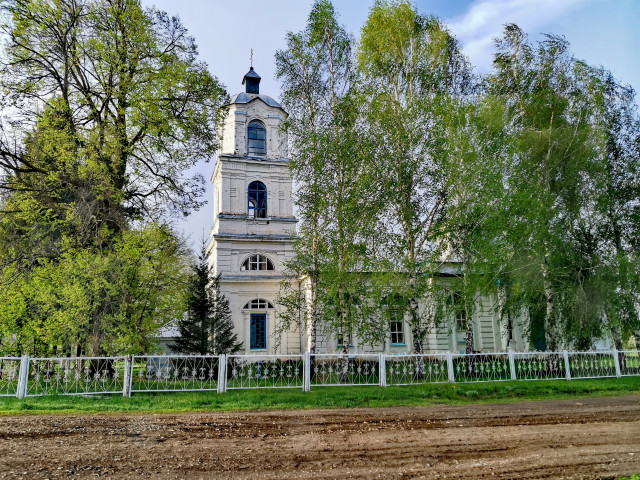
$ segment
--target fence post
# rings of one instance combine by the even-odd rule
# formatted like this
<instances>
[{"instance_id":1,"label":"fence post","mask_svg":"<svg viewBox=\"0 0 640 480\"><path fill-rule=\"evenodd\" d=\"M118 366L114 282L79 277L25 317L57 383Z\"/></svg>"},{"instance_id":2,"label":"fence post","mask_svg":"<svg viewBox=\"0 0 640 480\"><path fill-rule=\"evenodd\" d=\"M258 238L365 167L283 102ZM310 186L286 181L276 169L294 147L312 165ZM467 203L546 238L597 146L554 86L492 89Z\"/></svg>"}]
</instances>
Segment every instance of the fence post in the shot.
<instances>
[{"instance_id":1,"label":"fence post","mask_svg":"<svg viewBox=\"0 0 640 480\"><path fill-rule=\"evenodd\" d=\"M226 392L226 355L222 353L219 357L218 374L217 389L217 393L222 393Z\"/></svg>"},{"instance_id":2,"label":"fence post","mask_svg":"<svg viewBox=\"0 0 640 480\"><path fill-rule=\"evenodd\" d=\"M452 354L449 350L446 355L447 361L448 380L452 383L455 383L455 379Z\"/></svg>"},{"instance_id":3,"label":"fence post","mask_svg":"<svg viewBox=\"0 0 640 480\"><path fill-rule=\"evenodd\" d=\"M619 378L621 377L621 370L620 365L618 352L616 348L615 347L612 349L612 353L614 358L614 364L616 373L616 377Z\"/></svg>"},{"instance_id":4,"label":"fence post","mask_svg":"<svg viewBox=\"0 0 640 480\"><path fill-rule=\"evenodd\" d=\"M565 365L565 372L566 378L567 380L571 380L571 375L569 363L569 358L567 350L563 350L563 354Z\"/></svg>"},{"instance_id":5,"label":"fence post","mask_svg":"<svg viewBox=\"0 0 640 480\"><path fill-rule=\"evenodd\" d=\"M514 353L512 348L509 348L508 353L509 363L511 376L511 380L517 380Z\"/></svg>"},{"instance_id":6,"label":"fence post","mask_svg":"<svg viewBox=\"0 0 640 480\"><path fill-rule=\"evenodd\" d=\"M23 355L21 359L19 371L17 390L16 395L18 399L22 399L26 396L28 389L29 358L29 355Z\"/></svg>"},{"instance_id":7,"label":"fence post","mask_svg":"<svg viewBox=\"0 0 640 480\"><path fill-rule=\"evenodd\" d=\"M303 392L310 392L311 378L311 357L310 352L306 351L303 356L303 366L304 370L303 381Z\"/></svg>"},{"instance_id":8,"label":"fence post","mask_svg":"<svg viewBox=\"0 0 640 480\"><path fill-rule=\"evenodd\" d=\"M123 397L131 397L131 393L133 366L133 362L134 356L128 354L125 358L124 376L123 383Z\"/></svg>"},{"instance_id":9,"label":"fence post","mask_svg":"<svg viewBox=\"0 0 640 480\"><path fill-rule=\"evenodd\" d=\"M386 357L385 353L380 353L378 354L379 358L379 386L383 387L387 387L386 370Z\"/></svg>"}]
</instances>

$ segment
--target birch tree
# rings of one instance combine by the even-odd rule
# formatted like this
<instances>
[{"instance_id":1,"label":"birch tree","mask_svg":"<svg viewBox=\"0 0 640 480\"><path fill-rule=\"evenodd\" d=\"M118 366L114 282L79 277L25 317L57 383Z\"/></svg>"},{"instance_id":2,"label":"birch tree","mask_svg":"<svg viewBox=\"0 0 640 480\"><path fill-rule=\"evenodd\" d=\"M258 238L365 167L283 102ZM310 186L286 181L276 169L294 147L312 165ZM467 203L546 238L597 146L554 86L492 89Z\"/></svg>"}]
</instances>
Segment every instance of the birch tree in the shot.
<instances>
[{"instance_id":1,"label":"birch tree","mask_svg":"<svg viewBox=\"0 0 640 480\"><path fill-rule=\"evenodd\" d=\"M450 251L448 257L458 262L459 268L457 283L460 297L460 302L448 302L457 317L464 311L466 353L472 353L475 347L473 318L482 297L496 297L505 266L504 257L508 250L508 244L505 240L505 232L508 227L508 220L503 207L508 193L505 188L510 169L510 144L507 138L504 103L499 99L485 95L455 100L458 104L445 121L450 152L447 164L449 172L447 178L448 199L445 232Z\"/></svg>"},{"instance_id":2,"label":"birch tree","mask_svg":"<svg viewBox=\"0 0 640 480\"><path fill-rule=\"evenodd\" d=\"M283 104L289 113L287 126L292 142L291 166L297 188L295 200L302 221L294 260L289 269L308 280L310 299L299 307L294 307L301 299L298 291L285 281L280 302L286 308L280 319L282 329L288 329L293 318L299 328L308 328L311 332L311 352L315 352L318 328L331 335L343 335L362 324L350 313L359 306L357 286L362 284L360 275L353 272L362 266L361 234L370 214L371 196L367 196L368 175L363 165L363 147L358 130L359 114L356 76L352 53L353 39L338 22L335 10L330 1L318 1L312 6L306 30L287 34L287 50L276 53L277 75L283 82ZM309 309L303 314L292 312L292 308Z\"/></svg>"},{"instance_id":3,"label":"birch tree","mask_svg":"<svg viewBox=\"0 0 640 480\"><path fill-rule=\"evenodd\" d=\"M595 140L592 136L593 129L590 121L592 112L587 96L580 86L575 61L564 38L551 35L534 45L528 43L526 35L515 25L507 25L502 38L496 40L496 53L494 57L494 72L489 79L490 93L504 99L508 109L509 132L514 143L514 167L508 181L511 192L505 213L510 220L507 232L512 247L511 266L524 290L532 292L529 298L535 303L536 292L540 292L544 300L544 330L547 349L555 350L560 346L562 337L562 318L559 307L563 302L572 301L572 287L569 280L574 266L568 259L573 249L572 236L583 206L584 195L591 187L588 180L594 167Z\"/></svg>"},{"instance_id":4,"label":"birch tree","mask_svg":"<svg viewBox=\"0 0 640 480\"><path fill-rule=\"evenodd\" d=\"M441 237L447 202L446 136L442 120L447 116L451 98L471 92L472 80L469 62L461 53L459 44L442 23L434 17L420 15L408 1L376 1L363 28L358 54L358 64L367 86L366 95L368 103L365 111L368 133L376 147L372 162L385 210L379 217L379 227L384 233L383 245L379 247L379 269L394 275L393 293L406 299L415 353L422 353L426 334L435 321L435 312L431 309L420 309L419 302L425 298L439 271L444 245Z\"/></svg>"}]
</instances>

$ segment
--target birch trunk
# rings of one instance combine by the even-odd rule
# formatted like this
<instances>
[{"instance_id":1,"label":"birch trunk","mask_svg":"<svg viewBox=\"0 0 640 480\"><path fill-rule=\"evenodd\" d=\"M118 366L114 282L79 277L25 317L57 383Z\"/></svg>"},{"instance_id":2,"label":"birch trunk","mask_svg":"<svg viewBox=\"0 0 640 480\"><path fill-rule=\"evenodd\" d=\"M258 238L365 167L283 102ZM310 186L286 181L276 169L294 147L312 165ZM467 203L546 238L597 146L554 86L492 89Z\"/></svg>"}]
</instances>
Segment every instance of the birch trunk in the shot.
<instances>
[{"instance_id":1,"label":"birch trunk","mask_svg":"<svg viewBox=\"0 0 640 480\"><path fill-rule=\"evenodd\" d=\"M550 277L550 272L548 264L548 254L541 265L543 278L543 288L545 297L546 305L545 319L544 324L546 349L550 351L554 351L558 348L557 335L557 326L555 316L555 294Z\"/></svg>"}]
</instances>

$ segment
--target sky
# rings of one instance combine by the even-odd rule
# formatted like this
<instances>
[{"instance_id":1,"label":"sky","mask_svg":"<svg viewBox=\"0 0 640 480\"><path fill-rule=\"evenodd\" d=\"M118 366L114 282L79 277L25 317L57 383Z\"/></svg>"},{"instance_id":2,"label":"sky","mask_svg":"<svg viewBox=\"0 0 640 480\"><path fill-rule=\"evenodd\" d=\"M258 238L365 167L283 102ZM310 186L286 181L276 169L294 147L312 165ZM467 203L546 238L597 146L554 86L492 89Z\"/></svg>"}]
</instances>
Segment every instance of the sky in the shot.
<instances>
[{"instance_id":1,"label":"sky","mask_svg":"<svg viewBox=\"0 0 640 480\"><path fill-rule=\"evenodd\" d=\"M565 36L575 56L593 65L601 65L610 70L619 80L640 90L640 0L415 0L415 4L421 14L432 14L443 20L459 40L478 74L491 71L492 39L500 34L505 23L516 23L535 41L547 33ZM260 92L280 99L280 84L275 78L274 53L286 47L285 36L288 31L298 32L305 27L313 0L180 0L142 0L145 7L154 6L180 18L198 44L201 59L207 63L211 72L224 84L231 95L242 91L242 79L250 64L250 53L253 49L253 67L261 76ZM205 198L208 202L204 207L176 224L177 229L189 236L195 246L204 235L207 239L213 222L212 187L208 181L213 171L215 159L195 167L207 180ZM374 0L333 0L341 22L357 39Z\"/></svg>"}]
</instances>

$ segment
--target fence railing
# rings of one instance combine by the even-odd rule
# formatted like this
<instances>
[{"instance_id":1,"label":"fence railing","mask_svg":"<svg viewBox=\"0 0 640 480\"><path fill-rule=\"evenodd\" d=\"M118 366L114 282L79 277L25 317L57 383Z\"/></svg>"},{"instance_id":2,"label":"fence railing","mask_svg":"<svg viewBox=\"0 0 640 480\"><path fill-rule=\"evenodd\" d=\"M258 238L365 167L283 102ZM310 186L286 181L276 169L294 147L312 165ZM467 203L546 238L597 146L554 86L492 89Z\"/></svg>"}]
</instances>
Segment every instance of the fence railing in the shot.
<instances>
[{"instance_id":1,"label":"fence railing","mask_svg":"<svg viewBox=\"0 0 640 480\"><path fill-rule=\"evenodd\" d=\"M0 357L0 396L82 395L117 394L129 396L134 392L216 391L220 393L233 389L247 389L298 388L308 392L312 387L374 385L385 387L389 385L411 385L437 383L550 380L640 376L640 356L638 351L612 351L579 352L518 352L459 354L455 353L394 355L378 354L224 355L211 356L165 355L142 355L114 357Z\"/></svg>"},{"instance_id":2,"label":"fence railing","mask_svg":"<svg viewBox=\"0 0 640 480\"><path fill-rule=\"evenodd\" d=\"M226 360L226 366L225 385L222 391L229 389L283 388L303 388L305 381L305 355L227 355Z\"/></svg>"},{"instance_id":3,"label":"fence railing","mask_svg":"<svg viewBox=\"0 0 640 480\"><path fill-rule=\"evenodd\" d=\"M82 395L122 393L126 383L127 357L70 357L38 358L22 357L20 376L17 388L17 396L66 395Z\"/></svg>"},{"instance_id":4,"label":"fence railing","mask_svg":"<svg viewBox=\"0 0 640 480\"><path fill-rule=\"evenodd\" d=\"M380 385L380 380L381 374L380 369L382 356L378 354L315 354L310 356L310 386L327 386L350 385L354 386L363 385Z\"/></svg>"},{"instance_id":5,"label":"fence railing","mask_svg":"<svg viewBox=\"0 0 640 480\"><path fill-rule=\"evenodd\" d=\"M513 354L514 358L515 375L517 380L553 380L571 378L567 376L566 360L563 352L519 352Z\"/></svg>"},{"instance_id":6,"label":"fence railing","mask_svg":"<svg viewBox=\"0 0 640 480\"><path fill-rule=\"evenodd\" d=\"M218 390L219 379L221 374L220 369L220 356L155 356L151 355L139 356L131 356L130 362L131 368L129 393L146 392L195 391Z\"/></svg>"},{"instance_id":7,"label":"fence railing","mask_svg":"<svg viewBox=\"0 0 640 480\"><path fill-rule=\"evenodd\" d=\"M18 391L18 382L22 358L12 357L0 357L0 396L16 396Z\"/></svg>"},{"instance_id":8,"label":"fence railing","mask_svg":"<svg viewBox=\"0 0 640 480\"><path fill-rule=\"evenodd\" d=\"M448 363L449 355L434 354L418 355L403 355L385 356L386 380L386 385L409 385L429 383L443 383L449 381L449 370Z\"/></svg>"}]
</instances>

